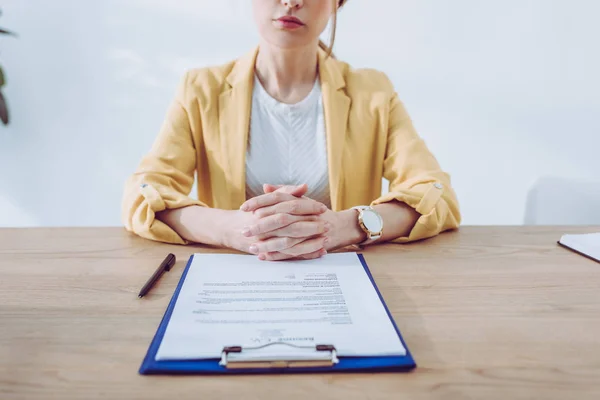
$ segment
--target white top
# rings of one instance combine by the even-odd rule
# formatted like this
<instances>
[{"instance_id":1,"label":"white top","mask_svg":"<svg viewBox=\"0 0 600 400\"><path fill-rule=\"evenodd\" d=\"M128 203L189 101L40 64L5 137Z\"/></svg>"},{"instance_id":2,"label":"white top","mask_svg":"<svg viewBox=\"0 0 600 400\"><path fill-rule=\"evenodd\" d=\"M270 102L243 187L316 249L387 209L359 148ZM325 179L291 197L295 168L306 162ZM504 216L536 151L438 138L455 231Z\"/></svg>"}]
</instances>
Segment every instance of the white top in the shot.
<instances>
[{"instance_id":1,"label":"white top","mask_svg":"<svg viewBox=\"0 0 600 400\"><path fill-rule=\"evenodd\" d=\"M326 136L320 83L317 79L312 90L307 97L295 104L287 104L279 102L268 94L256 76L252 100L249 142L246 158L246 197L250 198L263 194L263 184L299 185L304 183L308 185L307 196L330 207Z\"/></svg>"}]
</instances>

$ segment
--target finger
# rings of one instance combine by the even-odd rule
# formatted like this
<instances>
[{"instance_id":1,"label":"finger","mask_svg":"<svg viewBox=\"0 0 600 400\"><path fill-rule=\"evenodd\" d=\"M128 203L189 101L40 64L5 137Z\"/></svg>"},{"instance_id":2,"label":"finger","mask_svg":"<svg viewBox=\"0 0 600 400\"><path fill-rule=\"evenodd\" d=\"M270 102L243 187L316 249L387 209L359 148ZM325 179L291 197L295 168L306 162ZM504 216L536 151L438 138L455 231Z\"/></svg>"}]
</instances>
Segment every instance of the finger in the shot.
<instances>
[{"instance_id":1,"label":"finger","mask_svg":"<svg viewBox=\"0 0 600 400\"><path fill-rule=\"evenodd\" d=\"M292 185L281 185L263 184L263 192L268 193L276 191L281 191L287 193L289 193L298 189L300 189L300 186Z\"/></svg>"},{"instance_id":2,"label":"finger","mask_svg":"<svg viewBox=\"0 0 600 400\"><path fill-rule=\"evenodd\" d=\"M323 248L315 252L303 255L298 257L298 258L306 260L315 259L325 256L327 253L327 251Z\"/></svg>"},{"instance_id":3,"label":"finger","mask_svg":"<svg viewBox=\"0 0 600 400\"><path fill-rule=\"evenodd\" d=\"M308 186L306 184L298 185L277 185L263 184L263 190L265 194L274 192L279 191L285 193L290 194L296 197L301 197L305 195L308 190Z\"/></svg>"},{"instance_id":4,"label":"finger","mask_svg":"<svg viewBox=\"0 0 600 400\"><path fill-rule=\"evenodd\" d=\"M305 183L301 185L284 185L276 190L285 193L290 194L296 197L300 197L304 195L308 191L308 187Z\"/></svg>"},{"instance_id":5,"label":"finger","mask_svg":"<svg viewBox=\"0 0 600 400\"><path fill-rule=\"evenodd\" d=\"M281 237L308 238L326 233L330 230L330 224L321 220L315 221L303 221L295 222L289 225L279 229L272 230L266 233L258 235L260 240L265 240L272 237Z\"/></svg>"},{"instance_id":6,"label":"finger","mask_svg":"<svg viewBox=\"0 0 600 400\"><path fill-rule=\"evenodd\" d=\"M294 200L296 197L290 194L278 191L276 191L271 193L260 195L248 200L241 205L240 209L243 211L254 211L260 208L277 204L281 202Z\"/></svg>"},{"instance_id":7,"label":"finger","mask_svg":"<svg viewBox=\"0 0 600 400\"><path fill-rule=\"evenodd\" d=\"M301 256L306 254L310 254L319 250L323 249L328 241L328 237L317 237L300 242L286 249L276 250L292 256Z\"/></svg>"},{"instance_id":8,"label":"finger","mask_svg":"<svg viewBox=\"0 0 600 400\"><path fill-rule=\"evenodd\" d=\"M277 214L260 219L256 224L243 228L242 235L246 237L259 236L267 234L274 231L298 222L309 222L312 220L316 220L315 216L298 216L287 214Z\"/></svg>"},{"instance_id":9,"label":"finger","mask_svg":"<svg viewBox=\"0 0 600 400\"><path fill-rule=\"evenodd\" d=\"M269 253L263 253L259 254L258 258L261 260L266 261L275 261L292 260L296 259L296 257L280 252L271 252Z\"/></svg>"},{"instance_id":10,"label":"finger","mask_svg":"<svg viewBox=\"0 0 600 400\"><path fill-rule=\"evenodd\" d=\"M250 253L255 254L267 253L272 252L277 252L282 250L289 249L294 246L300 243L305 239L301 238L280 237L276 237L265 240L252 244L249 249Z\"/></svg>"},{"instance_id":11,"label":"finger","mask_svg":"<svg viewBox=\"0 0 600 400\"><path fill-rule=\"evenodd\" d=\"M255 211L255 215L260 218L263 218L271 215L278 214L307 215L321 214L327 211L327 207L321 203L311 199L305 198L280 203L270 206L261 208Z\"/></svg>"},{"instance_id":12,"label":"finger","mask_svg":"<svg viewBox=\"0 0 600 400\"><path fill-rule=\"evenodd\" d=\"M259 259L269 261L297 260L307 260L316 259L321 257L327 254L327 251L324 249L320 249L320 250L307 254L299 256L294 256L287 254L284 252L273 252L259 255Z\"/></svg>"},{"instance_id":13,"label":"finger","mask_svg":"<svg viewBox=\"0 0 600 400\"><path fill-rule=\"evenodd\" d=\"M265 194L271 193L283 186L281 185L277 185L263 184L263 190Z\"/></svg>"},{"instance_id":14,"label":"finger","mask_svg":"<svg viewBox=\"0 0 600 400\"><path fill-rule=\"evenodd\" d=\"M268 185L263 185L263 189L266 194L276 192L280 192L292 195L299 198L303 197L308 191L308 187L306 184L300 185L270 185L266 184Z\"/></svg>"},{"instance_id":15,"label":"finger","mask_svg":"<svg viewBox=\"0 0 600 400\"><path fill-rule=\"evenodd\" d=\"M305 195L308 191L308 187L306 184L302 184L302 185L297 186L288 192L292 195L296 197L301 197Z\"/></svg>"}]
</instances>

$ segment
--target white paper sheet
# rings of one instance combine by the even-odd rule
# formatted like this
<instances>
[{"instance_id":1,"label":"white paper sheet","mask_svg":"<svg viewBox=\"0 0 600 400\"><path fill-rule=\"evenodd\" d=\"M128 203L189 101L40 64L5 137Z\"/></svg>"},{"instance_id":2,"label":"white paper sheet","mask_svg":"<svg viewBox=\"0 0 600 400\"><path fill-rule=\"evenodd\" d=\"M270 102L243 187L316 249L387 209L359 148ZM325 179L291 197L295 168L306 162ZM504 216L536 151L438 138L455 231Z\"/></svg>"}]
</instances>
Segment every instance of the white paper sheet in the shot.
<instances>
[{"instance_id":1,"label":"white paper sheet","mask_svg":"<svg viewBox=\"0 0 600 400\"><path fill-rule=\"evenodd\" d=\"M584 254L600 262L600 233L589 233L587 234L571 234L563 235L560 240L560 243L574 250Z\"/></svg>"},{"instance_id":2,"label":"white paper sheet","mask_svg":"<svg viewBox=\"0 0 600 400\"><path fill-rule=\"evenodd\" d=\"M191 264L157 354L156 360L220 358L223 346L254 347L276 342L284 342L299 346L314 346L318 344L333 344L340 356L406 355L406 351L381 301L360 261L355 253L329 254L319 260L284 262L265 262L248 255L196 254ZM300 358L304 355L315 358L311 352L280 345L272 345L257 351L254 356L294 355Z\"/></svg>"}]
</instances>

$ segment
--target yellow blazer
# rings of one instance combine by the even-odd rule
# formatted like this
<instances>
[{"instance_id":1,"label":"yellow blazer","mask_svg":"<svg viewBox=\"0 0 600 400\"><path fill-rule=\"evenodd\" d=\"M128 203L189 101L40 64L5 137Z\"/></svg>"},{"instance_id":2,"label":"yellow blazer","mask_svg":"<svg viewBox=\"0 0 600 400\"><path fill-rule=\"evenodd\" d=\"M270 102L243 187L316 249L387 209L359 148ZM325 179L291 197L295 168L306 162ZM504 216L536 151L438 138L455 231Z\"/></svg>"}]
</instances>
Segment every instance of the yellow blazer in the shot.
<instances>
[{"instance_id":1,"label":"yellow blazer","mask_svg":"<svg viewBox=\"0 0 600 400\"><path fill-rule=\"evenodd\" d=\"M149 153L144 156L136 171L126 182L122 204L122 219L127 230L147 239L176 244L188 244L174 230L154 217L156 212L193 205L236 210L245 200L245 157L247 148L255 63L258 48L238 59L220 66L191 70L185 74L167 114L163 125ZM422 214L409 236L394 240L401 243L427 238L449 229L457 228L460 223L459 205L448 174L444 172L415 130L410 119L391 82L384 73L368 69L354 70L346 63L328 57L319 50L319 73L322 89L326 130L331 205L334 212L358 205L378 204L395 200L404 202ZM382 176L390 181L390 192L382 196ZM197 174L197 200L189 196L194 182L194 174Z\"/></svg>"}]
</instances>

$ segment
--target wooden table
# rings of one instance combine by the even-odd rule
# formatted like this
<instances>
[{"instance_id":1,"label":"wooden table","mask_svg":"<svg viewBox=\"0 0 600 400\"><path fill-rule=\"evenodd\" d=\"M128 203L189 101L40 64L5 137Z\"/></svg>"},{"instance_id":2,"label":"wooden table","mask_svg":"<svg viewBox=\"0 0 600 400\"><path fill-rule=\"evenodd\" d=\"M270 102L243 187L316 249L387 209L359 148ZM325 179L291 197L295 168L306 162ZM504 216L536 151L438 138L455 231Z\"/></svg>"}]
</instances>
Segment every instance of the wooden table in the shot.
<instances>
[{"instance_id":1,"label":"wooden table","mask_svg":"<svg viewBox=\"0 0 600 400\"><path fill-rule=\"evenodd\" d=\"M0 229L0 399L91 399L95 398L124 399L313 399L600 399L600 265L555 245L562 232L600 231L600 227L592 228L466 227L424 242L407 245L383 245L364 252L376 280L419 366L413 373L238 376L232 377L192 377L140 376L137 372L189 255L193 252L218 251L214 249L162 245L137 238L117 228L55 229ZM168 251L177 254L178 262L146 299L137 299L137 292Z\"/></svg>"}]
</instances>

